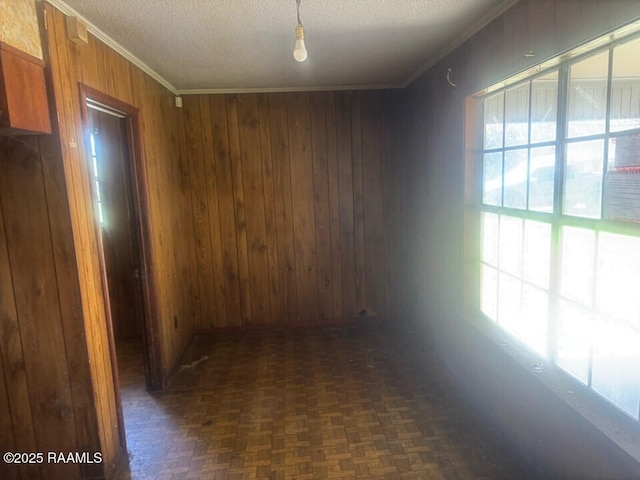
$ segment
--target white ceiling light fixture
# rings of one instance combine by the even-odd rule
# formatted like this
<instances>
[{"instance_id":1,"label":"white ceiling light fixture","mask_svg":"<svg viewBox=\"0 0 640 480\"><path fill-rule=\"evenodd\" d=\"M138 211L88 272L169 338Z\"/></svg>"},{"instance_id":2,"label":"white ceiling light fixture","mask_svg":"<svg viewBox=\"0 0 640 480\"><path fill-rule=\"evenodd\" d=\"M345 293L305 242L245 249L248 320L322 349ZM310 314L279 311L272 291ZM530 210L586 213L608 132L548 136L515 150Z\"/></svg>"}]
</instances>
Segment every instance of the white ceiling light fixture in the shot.
<instances>
[{"instance_id":1,"label":"white ceiling light fixture","mask_svg":"<svg viewBox=\"0 0 640 480\"><path fill-rule=\"evenodd\" d=\"M300 0L296 0L297 16L297 21L298 23L295 30L296 34L296 39L293 54L294 59L298 62L304 62L307 58L307 52L304 41L304 29L300 20L300 16L299 12L300 6Z\"/></svg>"}]
</instances>

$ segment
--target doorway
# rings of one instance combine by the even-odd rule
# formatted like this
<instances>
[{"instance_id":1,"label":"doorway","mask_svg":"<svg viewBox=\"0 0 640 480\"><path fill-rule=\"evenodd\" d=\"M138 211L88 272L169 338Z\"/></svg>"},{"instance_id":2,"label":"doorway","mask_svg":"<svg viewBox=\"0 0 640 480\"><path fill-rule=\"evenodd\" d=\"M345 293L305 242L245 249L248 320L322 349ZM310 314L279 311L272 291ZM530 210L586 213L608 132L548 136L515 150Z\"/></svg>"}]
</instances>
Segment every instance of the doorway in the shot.
<instances>
[{"instance_id":1,"label":"doorway","mask_svg":"<svg viewBox=\"0 0 640 480\"><path fill-rule=\"evenodd\" d=\"M130 161L125 140L126 118L119 114L88 103L89 131L92 171L95 195L94 201L100 227L104 265L106 275L113 334L115 342L142 342L143 313L139 280L140 276L139 255L135 246L135 225L133 218L131 180L126 167Z\"/></svg>"},{"instance_id":2,"label":"doorway","mask_svg":"<svg viewBox=\"0 0 640 480\"><path fill-rule=\"evenodd\" d=\"M117 344L137 342L142 356L146 389L150 391L160 390L162 386L162 374L157 321L155 288L152 275L152 262L146 181L144 163L139 136L138 109L84 85L80 84L80 92L87 152L88 171L98 234L99 255L105 295L107 326L117 406L124 433L117 361Z\"/></svg>"}]
</instances>

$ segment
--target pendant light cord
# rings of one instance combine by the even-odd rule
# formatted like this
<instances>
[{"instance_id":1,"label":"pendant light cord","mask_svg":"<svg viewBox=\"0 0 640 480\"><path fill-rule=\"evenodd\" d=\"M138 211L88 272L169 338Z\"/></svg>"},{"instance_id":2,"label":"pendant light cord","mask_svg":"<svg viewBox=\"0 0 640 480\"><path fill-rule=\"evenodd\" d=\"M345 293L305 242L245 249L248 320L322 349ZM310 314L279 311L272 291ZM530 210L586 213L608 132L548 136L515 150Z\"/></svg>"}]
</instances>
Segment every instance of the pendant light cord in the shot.
<instances>
[{"instance_id":1,"label":"pendant light cord","mask_svg":"<svg viewBox=\"0 0 640 480\"><path fill-rule=\"evenodd\" d=\"M298 25L302 25L300 18L300 12L299 14L300 4L300 0L296 0L297 14L297 19Z\"/></svg>"}]
</instances>

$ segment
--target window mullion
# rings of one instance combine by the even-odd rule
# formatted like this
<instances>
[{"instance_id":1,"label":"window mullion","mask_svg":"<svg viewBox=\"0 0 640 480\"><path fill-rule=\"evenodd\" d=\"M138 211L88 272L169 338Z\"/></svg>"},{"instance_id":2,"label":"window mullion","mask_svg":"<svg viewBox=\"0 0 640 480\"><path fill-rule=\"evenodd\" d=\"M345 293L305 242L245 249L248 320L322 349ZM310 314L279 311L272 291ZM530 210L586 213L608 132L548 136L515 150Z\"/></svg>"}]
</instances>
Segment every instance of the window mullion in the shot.
<instances>
[{"instance_id":1,"label":"window mullion","mask_svg":"<svg viewBox=\"0 0 640 480\"><path fill-rule=\"evenodd\" d=\"M609 138L611 111L611 102L613 86L613 79L612 75L613 69L613 63L614 51L612 47L609 51L608 66L606 104L604 149L602 171L601 188L600 214L599 219L603 221L605 180L608 164Z\"/></svg>"},{"instance_id":2,"label":"window mullion","mask_svg":"<svg viewBox=\"0 0 640 480\"><path fill-rule=\"evenodd\" d=\"M554 194L554 213L552 217L550 271L548 318L548 324L547 353L552 362L557 362L558 328L559 293L561 252L560 245L560 231L561 225L559 220L562 210L562 200L564 183L565 143L568 96L568 78L569 72L568 67L564 66L558 71L558 90L556 136L556 160Z\"/></svg>"}]
</instances>

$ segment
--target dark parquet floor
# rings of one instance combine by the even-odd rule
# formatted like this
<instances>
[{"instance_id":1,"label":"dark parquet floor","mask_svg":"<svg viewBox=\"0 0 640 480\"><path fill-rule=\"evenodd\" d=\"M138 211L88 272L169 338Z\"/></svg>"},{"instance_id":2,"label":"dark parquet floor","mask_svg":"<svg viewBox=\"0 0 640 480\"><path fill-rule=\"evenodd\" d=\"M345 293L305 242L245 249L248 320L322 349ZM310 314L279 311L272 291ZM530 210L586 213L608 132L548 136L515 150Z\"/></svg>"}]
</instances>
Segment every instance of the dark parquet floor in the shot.
<instances>
[{"instance_id":1,"label":"dark parquet floor","mask_svg":"<svg viewBox=\"0 0 640 480\"><path fill-rule=\"evenodd\" d=\"M122 397L130 464L120 479L314 479L522 479L533 478L500 437L474 414L436 358L420 346L412 332L365 323L335 327L229 331L197 335L163 393L151 395L145 391L140 347L134 342L118 345Z\"/></svg>"}]
</instances>

